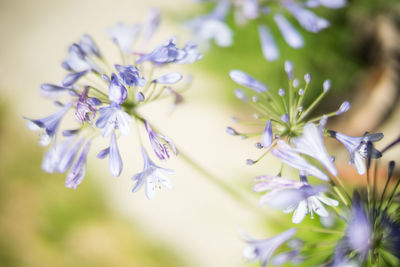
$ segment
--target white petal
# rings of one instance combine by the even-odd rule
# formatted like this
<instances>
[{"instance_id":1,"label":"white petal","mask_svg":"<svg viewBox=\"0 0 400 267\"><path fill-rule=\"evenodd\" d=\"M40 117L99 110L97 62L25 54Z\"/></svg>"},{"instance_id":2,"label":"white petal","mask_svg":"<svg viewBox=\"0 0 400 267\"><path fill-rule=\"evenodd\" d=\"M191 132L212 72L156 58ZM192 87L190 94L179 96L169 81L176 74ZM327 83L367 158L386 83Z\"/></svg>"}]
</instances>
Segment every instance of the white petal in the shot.
<instances>
[{"instance_id":1,"label":"white petal","mask_svg":"<svg viewBox=\"0 0 400 267\"><path fill-rule=\"evenodd\" d=\"M156 193L156 184L154 180L150 178L147 178L146 184L145 187L145 193L148 199L150 200L154 198Z\"/></svg>"},{"instance_id":2,"label":"white petal","mask_svg":"<svg viewBox=\"0 0 400 267\"><path fill-rule=\"evenodd\" d=\"M358 153L356 152L354 155L354 164L357 171L360 175L362 175L366 172L366 168L363 157Z\"/></svg>"},{"instance_id":3,"label":"white petal","mask_svg":"<svg viewBox=\"0 0 400 267\"><path fill-rule=\"evenodd\" d=\"M339 202L331 198L327 197L323 195L318 195L320 196L316 196L317 198L325 204L329 206L338 206L339 204Z\"/></svg>"},{"instance_id":4,"label":"white petal","mask_svg":"<svg viewBox=\"0 0 400 267\"><path fill-rule=\"evenodd\" d=\"M301 200L295 211L292 218L292 222L296 224L300 223L305 217L308 212L307 205L307 201L303 200L302 202Z\"/></svg>"}]
</instances>

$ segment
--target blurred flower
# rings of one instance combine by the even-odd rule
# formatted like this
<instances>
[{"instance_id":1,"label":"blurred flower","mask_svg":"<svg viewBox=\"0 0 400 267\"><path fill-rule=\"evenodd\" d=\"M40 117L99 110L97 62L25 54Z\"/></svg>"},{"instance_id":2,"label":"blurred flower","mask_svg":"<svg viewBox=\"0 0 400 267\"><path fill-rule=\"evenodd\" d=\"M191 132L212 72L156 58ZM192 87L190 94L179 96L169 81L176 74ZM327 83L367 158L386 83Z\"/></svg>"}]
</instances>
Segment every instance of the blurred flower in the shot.
<instances>
[{"instance_id":1,"label":"blurred flower","mask_svg":"<svg viewBox=\"0 0 400 267\"><path fill-rule=\"evenodd\" d=\"M267 239L261 240L257 240L247 236L242 230L241 234L243 238L249 245L244 249L243 254L246 259L253 261L259 260L263 267L267 266L272 256L277 248L294 236L297 230L292 228L288 230L273 237Z\"/></svg>"},{"instance_id":2,"label":"blurred flower","mask_svg":"<svg viewBox=\"0 0 400 267\"><path fill-rule=\"evenodd\" d=\"M103 55L92 37L87 34L83 35L78 42L71 45L68 50L68 55L61 65L67 72L60 85L46 83L41 85L41 93L45 96L55 100L55 104L61 107L56 113L42 119L28 119L28 127L33 130L45 129L41 136L40 143L44 145L53 144L43 157L42 168L47 172L65 172L69 170L65 186L75 188L82 182L86 169L86 158L92 139L110 137L109 146L98 153L98 158L103 159L108 156L109 172L116 177L121 175L123 168L123 163L118 146L118 139L120 135L129 136L131 131L131 124L136 124L138 141L142 143L140 136L143 131L149 135L150 143L159 159L166 159L170 158L169 149L177 155L177 150L171 139L160 133L154 132L149 123L139 112L139 108L149 103L172 95L176 104L182 101L180 91L186 89L188 80L183 88L177 83L183 78L182 74L173 71L160 77L161 70L165 65L182 64L191 64L202 58L195 43L188 41L183 48L179 47L176 38L170 38L168 42L160 44L153 49L149 46L149 42L157 28L161 19L160 14L157 10L151 10L148 21L143 25L136 24L130 26L120 23L115 27L107 29L108 34L120 50L121 62L115 62L111 65ZM62 130L62 136L57 137L61 121L73 106L75 110L75 119L79 126L72 130ZM162 182L168 187L170 186L158 176L156 180L148 178L148 196L153 195L151 185ZM77 160L74 160L85 140L86 144ZM145 159L146 167L150 169L156 165ZM70 101L65 104L60 101L61 98ZM135 43L141 43L142 47L136 47Z\"/></svg>"},{"instance_id":3,"label":"blurred flower","mask_svg":"<svg viewBox=\"0 0 400 267\"><path fill-rule=\"evenodd\" d=\"M296 28L289 21L286 17L290 15L296 19L302 28L309 32L316 33L330 26L329 21L316 15L311 9L321 6L332 9L340 8L346 5L347 0L310 0L305 2L297 0L270 1L250 0L237 0L233 1L227 0L217 0L215 8L208 14L199 16L193 19L187 23L194 33L196 37L205 41L215 40L215 43L219 46L224 47L232 45L232 31L227 24L226 19L229 12L233 10L235 20L236 24L241 25L247 23L248 20L255 21L258 28L262 51L265 58L269 61L273 61L279 58L279 51L275 39L271 33L269 26L264 23L269 17L273 18L287 44L295 49L300 48L305 44L302 36ZM212 2L210 1L200 1L203 2Z\"/></svg>"}]
</instances>

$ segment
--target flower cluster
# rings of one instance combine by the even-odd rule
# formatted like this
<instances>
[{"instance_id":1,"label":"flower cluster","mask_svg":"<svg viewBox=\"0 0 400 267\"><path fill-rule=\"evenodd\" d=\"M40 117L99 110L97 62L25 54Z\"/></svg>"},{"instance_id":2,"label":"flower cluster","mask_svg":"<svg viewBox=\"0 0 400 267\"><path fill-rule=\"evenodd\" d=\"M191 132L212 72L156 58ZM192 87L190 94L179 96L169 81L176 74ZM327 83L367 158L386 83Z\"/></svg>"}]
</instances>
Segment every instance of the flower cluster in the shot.
<instances>
[{"instance_id":1,"label":"flower cluster","mask_svg":"<svg viewBox=\"0 0 400 267\"><path fill-rule=\"evenodd\" d=\"M109 139L109 146L100 151L97 156L100 160L108 157L109 172L116 177L120 176L123 169L123 161L120 154L117 140L121 136L131 135L131 125L136 125L138 138L141 143L144 166L144 171L132 177L136 184L133 189L135 193L145 182L146 188L146 196L150 199L154 197L156 188L160 184L168 188L172 188L172 184L161 172L171 173L171 171L159 167L152 162L144 147L141 137L141 132L147 133L150 145L159 160L167 160L173 154L178 153L172 140L156 131L148 120L140 114L140 108L148 103L169 97L175 98L175 105L183 100L179 92L187 87L187 82L180 82L184 76L177 72L166 72L165 67L177 64L190 64L202 58L194 42L189 42L182 48L178 46L176 38L172 38L149 51L145 51L160 22L160 13L156 10L152 10L147 23L131 25L120 24L106 30L120 52L121 62L111 65L92 38L86 34L69 47L67 58L61 65L68 72L60 85L46 83L41 85L41 94L53 100L59 108L55 113L41 119L26 118L30 129L40 131L40 144L50 147L44 157L42 167L47 172L52 173L56 172L63 173L68 171L65 187L76 189L84 179L86 168L86 160L92 141L99 137ZM75 115L75 125L61 131L61 121L71 113Z\"/></svg>"},{"instance_id":2,"label":"flower cluster","mask_svg":"<svg viewBox=\"0 0 400 267\"><path fill-rule=\"evenodd\" d=\"M250 20L257 22L258 31L263 55L269 61L273 61L279 58L279 51L272 33L271 27L277 26L287 44L293 48L297 49L303 47L304 43L303 37L292 23L286 18L288 15L294 18L302 28L311 33L317 33L330 26L329 21L317 15L311 10L320 6L331 9L337 9L346 5L347 0L310 0L304 1L294 0L272 1L250 0L217 0L216 6L209 14L200 16L190 21L188 24L193 30L198 38L205 40L214 40L218 46L224 47L232 45L233 33L226 22L226 17L232 8L235 20L237 24L241 25ZM274 21L276 25L267 25L270 20ZM206 2L206 0L200 2Z\"/></svg>"},{"instance_id":3,"label":"flower cluster","mask_svg":"<svg viewBox=\"0 0 400 267\"><path fill-rule=\"evenodd\" d=\"M255 144L257 148L266 150L258 160L247 160L248 164L255 164L269 152L283 163L278 174L257 177L253 190L264 193L259 203L287 213L293 213L292 222L299 225L309 214L313 219L315 214L326 219L330 218L344 223L337 223L338 230L327 229L333 224L322 223L323 228L310 228L320 232L336 236L335 242L331 244L331 249L326 252L326 262L320 262L325 266L397 266L400 262L400 218L397 212L400 208L399 196L397 192L400 178L392 188L390 181L393 175L394 162L389 163L388 176L383 191L379 192L377 177L370 178L373 161L381 157L389 147L379 152L372 144L384 138L382 133L366 133L360 137L349 136L326 128L327 118L345 113L351 106L346 100L336 111L314 118L307 117L330 89L330 80L324 81L321 94L307 107L303 107L303 98L311 81L309 73L304 76L305 86L300 86L300 81L293 76L293 64L287 60L284 67L289 79L289 90L279 89L276 94L268 90L267 86L241 71L235 70L229 73L234 82L253 90L251 98L243 89L237 89L234 94L240 99L256 108L258 112L255 118L260 125L265 125L264 131L258 134L240 133L232 127L227 128L228 134L241 136L245 138L257 136L262 140ZM353 190L345 187L339 175L332 156L328 152L324 144L324 137L337 139L348 150L350 161L360 175L366 175L367 190ZM294 238L295 229L291 229L274 237L264 240L255 240L245 237L251 248L245 250L245 257L251 260L259 259L264 267L270 262L274 263L270 260L275 250L288 240ZM315 240L310 241L306 244L277 255L280 264L307 260L307 250L310 245L318 246ZM298 171L298 181L283 176L285 165ZM249 123L235 118L236 123ZM378 168L375 164L375 176Z\"/></svg>"}]
</instances>

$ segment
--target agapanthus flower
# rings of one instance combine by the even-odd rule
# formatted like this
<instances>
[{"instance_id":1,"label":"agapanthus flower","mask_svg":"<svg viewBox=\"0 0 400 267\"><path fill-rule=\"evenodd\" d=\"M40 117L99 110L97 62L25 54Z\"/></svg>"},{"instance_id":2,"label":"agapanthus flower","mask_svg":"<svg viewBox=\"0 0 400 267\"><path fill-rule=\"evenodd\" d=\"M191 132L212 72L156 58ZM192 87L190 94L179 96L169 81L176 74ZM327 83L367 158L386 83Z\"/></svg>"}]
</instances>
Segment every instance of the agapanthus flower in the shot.
<instances>
[{"instance_id":1,"label":"agapanthus flower","mask_svg":"<svg viewBox=\"0 0 400 267\"><path fill-rule=\"evenodd\" d=\"M344 145L350 154L349 164L354 165L357 171L360 175L365 173L366 170L365 161L368 157L368 153L373 158L379 158L382 156L381 152L376 149L371 145L371 151L368 151L367 144L370 143L379 141L383 138L383 134L379 133L373 134L365 133L364 136L358 137L348 136L344 134L330 130L329 132L330 136L336 139Z\"/></svg>"},{"instance_id":2,"label":"agapanthus flower","mask_svg":"<svg viewBox=\"0 0 400 267\"><path fill-rule=\"evenodd\" d=\"M101 51L99 47L90 35L84 34L78 42L74 43L69 47L67 56L61 65L67 72L60 85L44 83L41 87L41 93L45 96L51 98L60 109L55 113L42 119L28 119L28 126L33 130L42 130L40 144L45 145L51 144L43 159L42 168L47 172L68 172L65 185L70 188L77 188L84 178L86 171L86 158L92 143L97 138L106 138L110 145L97 154L99 160L108 157L108 168L111 174L116 177L120 176L124 166L118 145L119 136L130 136L132 127L138 130L135 134L141 144L142 138L137 135L148 134L152 148L159 159L169 159L171 152L176 155L178 152L172 140L159 131L155 131L150 125L151 118L145 118L141 115L140 108L148 103L171 96L176 104L181 90L185 89L189 80L182 81L183 75L170 69L177 64L192 64L203 57L198 51L195 43L189 41L182 48L175 37L159 45L150 46L150 41L156 30L161 18L158 10L151 10L147 24L135 24L130 26L120 23L115 27L107 29L108 34L121 52L121 60L111 64ZM60 130L62 119L67 116L72 108L77 127ZM148 196L154 196L151 192L151 184L165 183L166 187L170 187L170 182L165 182L157 175L153 177L149 174L151 178L145 178L148 182ZM150 169L157 165L145 158L145 167ZM162 70L166 65L170 66L168 72Z\"/></svg>"},{"instance_id":3,"label":"agapanthus flower","mask_svg":"<svg viewBox=\"0 0 400 267\"><path fill-rule=\"evenodd\" d=\"M322 185L312 187L304 177L302 181L295 181L277 176L271 176L265 175L257 178L258 183L252 188L256 192L261 192L268 191L260 200L260 204L266 204L275 208L282 209L284 213L289 213L294 212L292 219L292 222L297 224L301 222L309 212L313 219L313 213L315 213L322 217L326 217L329 215L322 203L323 203L329 206L337 206L338 202L335 200L325 196L324 193L329 189L325 186L320 186Z\"/></svg>"},{"instance_id":4,"label":"agapanthus flower","mask_svg":"<svg viewBox=\"0 0 400 267\"><path fill-rule=\"evenodd\" d=\"M279 88L278 92L273 92L267 88L268 86L244 72L239 70L232 70L229 74L232 80L240 85L251 89L246 92L245 89L235 89L235 94L239 99L255 108L257 112L254 117L257 120L251 123L255 125L259 124L264 126L264 131L260 133L262 146L267 150L258 160L251 160L252 164L257 162L269 151L285 163L297 169L324 180L328 179L327 175L306 160L303 155L317 159L332 175L337 176L337 171L330 156L327 152L324 145L323 138L326 130L324 129L327 119L330 117L339 115L349 110L350 104L346 102L340 106L338 110L318 117L309 118L309 115L328 92L327 88L330 88L331 82L327 79L323 84L321 93L308 107L304 107L304 100L311 82L311 75L308 73L304 75L304 85L294 74L294 67L292 61L285 61L284 68L288 78L288 89ZM229 127L229 133L243 138L259 136L258 133L242 133L233 127ZM243 121L237 118L235 122L239 124ZM319 121L319 127L313 123ZM249 124L246 120L243 120L245 124Z\"/></svg>"},{"instance_id":5,"label":"agapanthus flower","mask_svg":"<svg viewBox=\"0 0 400 267\"><path fill-rule=\"evenodd\" d=\"M243 256L247 259L251 261L260 261L262 267L268 266L271 258L275 251L277 249L295 235L297 229L293 229L293 228L288 230L270 238L261 240L254 239L248 236L242 231L241 232L242 238L249 244L243 251Z\"/></svg>"},{"instance_id":6,"label":"agapanthus flower","mask_svg":"<svg viewBox=\"0 0 400 267\"><path fill-rule=\"evenodd\" d=\"M144 147L142 147L142 155L144 163L143 171L133 176L131 180L137 181L133 188L131 192L137 192L145 184L145 194L148 199L153 199L155 196L157 187L161 189L161 185L168 189L172 189L172 182L163 174L173 174L173 170L163 168L156 165L154 163L150 158L147 153Z\"/></svg>"},{"instance_id":7,"label":"agapanthus flower","mask_svg":"<svg viewBox=\"0 0 400 267\"><path fill-rule=\"evenodd\" d=\"M303 47L304 41L302 36L296 27L291 23L287 17L293 17L304 30L313 33L317 33L330 26L329 21L315 14L312 9L321 6L331 9L335 9L340 8L346 5L347 0L328 0L324 1L316 0L303 1L297 0L270 1L252 0L237 0L233 1L227 0L217 0L215 8L208 14L200 16L188 22L189 27L193 30L197 38L207 41L214 40L217 45L223 47L232 45L232 31L226 21L227 15L232 11L234 14L235 22L239 25L247 23L247 21L255 21L257 26L263 55L269 61L273 61L279 58L279 50L274 37L271 32L270 27L274 27L274 25L267 25L264 21L271 17L280 31L283 38L290 47L297 49Z\"/></svg>"}]
</instances>

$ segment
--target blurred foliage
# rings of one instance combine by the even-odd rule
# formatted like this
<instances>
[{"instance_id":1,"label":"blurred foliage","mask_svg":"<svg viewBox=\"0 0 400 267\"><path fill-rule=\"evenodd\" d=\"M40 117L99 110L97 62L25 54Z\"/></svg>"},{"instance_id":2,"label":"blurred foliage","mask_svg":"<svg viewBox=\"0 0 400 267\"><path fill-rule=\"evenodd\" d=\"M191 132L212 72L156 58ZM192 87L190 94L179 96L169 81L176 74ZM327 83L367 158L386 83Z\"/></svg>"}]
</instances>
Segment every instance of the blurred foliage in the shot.
<instances>
[{"instance_id":1,"label":"blurred foliage","mask_svg":"<svg viewBox=\"0 0 400 267\"><path fill-rule=\"evenodd\" d=\"M186 266L183 259L174 251L158 240L152 240L131 222L114 213L108 206L100 190L96 185L96 178L89 173L79 189L75 191L64 187L65 175L49 175L40 170L41 160L39 146L27 138L14 127L7 115L7 109L4 104L0 104L0 168L1 172L0 187L0 211L2 215L0 219L0 266L8 267L21 266L25 267L36 266L83 266L87 267L94 266Z\"/></svg>"}]
</instances>

